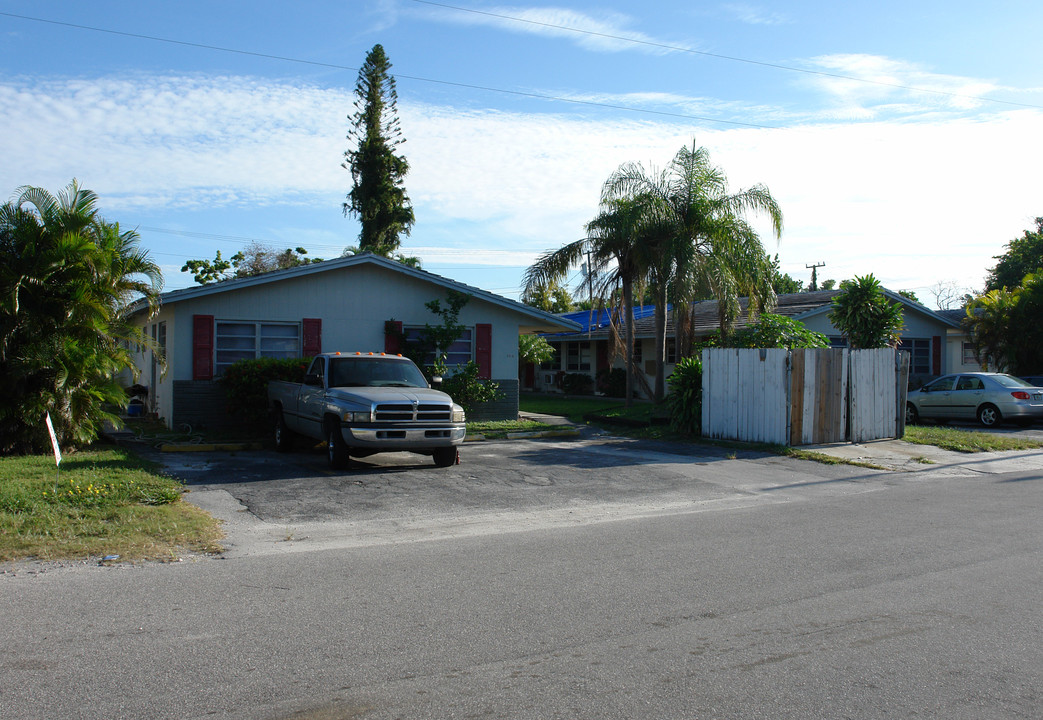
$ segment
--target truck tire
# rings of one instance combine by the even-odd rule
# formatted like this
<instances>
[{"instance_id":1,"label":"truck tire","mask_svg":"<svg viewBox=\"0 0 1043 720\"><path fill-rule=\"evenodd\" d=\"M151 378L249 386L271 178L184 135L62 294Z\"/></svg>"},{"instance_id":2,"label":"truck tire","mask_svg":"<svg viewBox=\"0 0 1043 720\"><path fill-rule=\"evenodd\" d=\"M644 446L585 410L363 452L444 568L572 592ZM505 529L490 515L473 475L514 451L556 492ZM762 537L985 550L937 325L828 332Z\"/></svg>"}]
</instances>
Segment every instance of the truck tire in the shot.
<instances>
[{"instance_id":1,"label":"truck tire","mask_svg":"<svg viewBox=\"0 0 1043 720\"><path fill-rule=\"evenodd\" d=\"M455 464L458 458L458 449L455 446L451 447L444 447L434 448L433 455L434 462L437 467L449 467Z\"/></svg>"},{"instance_id":2,"label":"truck tire","mask_svg":"<svg viewBox=\"0 0 1043 720\"><path fill-rule=\"evenodd\" d=\"M340 427L332 423L327 425L327 452L328 464L331 469L338 470L343 470L348 466L349 460L349 448L344 442Z\"/></svg>"},{"instance_id":3,"label":"truck tire","mask_svg":"<svg viewBox=\"0 0 1043 720\"><path fill-rule=\"evenodd\" d=\"M276 449L281 452L287 452L293 449L293 433L289 429L285 422L284 416L280 408L274 411L273 434Z\"/></svg>"}]
</instances>

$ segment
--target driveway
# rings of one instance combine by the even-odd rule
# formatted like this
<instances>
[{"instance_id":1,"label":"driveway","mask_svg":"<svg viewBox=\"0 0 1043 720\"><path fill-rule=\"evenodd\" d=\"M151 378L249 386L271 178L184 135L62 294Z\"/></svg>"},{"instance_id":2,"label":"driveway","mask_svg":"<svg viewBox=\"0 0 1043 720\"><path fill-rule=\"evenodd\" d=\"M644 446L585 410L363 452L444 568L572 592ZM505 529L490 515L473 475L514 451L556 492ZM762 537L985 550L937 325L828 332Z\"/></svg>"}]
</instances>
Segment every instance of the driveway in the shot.
<instances>
[{"instance_id":1,"label":"driveway","mask_svg":"<svg viewBox=\"0 0 1043 720\"><path fill-rule=\"evenodd\" d=\"M460 448L461 463L449 468L435 468L429 458L407 453L389 453L354 461L346 472L329 472L320 448L283 454L272 451L180 453L156 453L156 458L188 487L187 499L224 521L228 537L224 544L229 556L292 552L331 547L352 547L581 525L675 512L707 511L789 501L811 495L871 492L909 479L905 474L845 465L831 465L708 446L634 440L591 433L583 438L471 442ZM1043 468L1043 452L965 455L957 454L925 464L905 456L901 463L881 461L893 448L869 443L875 447L846 445L821 451L880 459L878 463L922 474L969 475ZM930 449L897 443L922 457Z\"/></svg>"}]
</instances>

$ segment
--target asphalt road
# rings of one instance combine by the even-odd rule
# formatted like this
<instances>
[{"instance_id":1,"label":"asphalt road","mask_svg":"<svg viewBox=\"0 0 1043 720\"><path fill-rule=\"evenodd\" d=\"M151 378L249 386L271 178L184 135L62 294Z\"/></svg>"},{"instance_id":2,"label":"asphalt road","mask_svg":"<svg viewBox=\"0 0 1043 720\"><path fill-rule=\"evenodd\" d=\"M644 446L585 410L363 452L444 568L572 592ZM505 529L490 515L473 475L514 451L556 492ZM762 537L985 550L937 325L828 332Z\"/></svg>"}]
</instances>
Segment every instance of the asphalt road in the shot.
<instances>
[{"instance_id":1,"label":"asphalt road","mask_svg":"<svg viewBox=\"0 0 1043 720\"><path fill-rule=\"evenodd\" d=\"M377 459L345 476L327 475L312 454L179 458L194 492L232 520L227 559L192 559L164 566L15 566L0 574L5 632L0 636L1 718L598 718L1039 718L1043 707L1043 529L1043 473L994 464L960 472L891 473L763 457L676 454L670 449L602 438L582 441L499 443L465 447L462 464L442 472L403 455Z\"/></svg>"}]
</instances>

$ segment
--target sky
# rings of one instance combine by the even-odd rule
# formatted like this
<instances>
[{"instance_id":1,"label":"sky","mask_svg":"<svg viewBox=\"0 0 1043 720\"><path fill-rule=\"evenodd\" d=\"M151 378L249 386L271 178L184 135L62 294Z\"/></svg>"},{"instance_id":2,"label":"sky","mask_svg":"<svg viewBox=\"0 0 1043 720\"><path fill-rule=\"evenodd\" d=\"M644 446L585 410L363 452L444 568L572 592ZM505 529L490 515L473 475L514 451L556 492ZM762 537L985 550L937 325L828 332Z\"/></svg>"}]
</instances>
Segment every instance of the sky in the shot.
<instances>
[{"instance_id":1,"label":"sky","mask_svg":"<svg viewBox=\"0 0 1043 720\"><path fill-rule=\"evenodd\" d=\"M417 220L401 251L420 257L426 270L517 300L525 268L542 254L579 239L597 212L602 183L623 163L639 162L650 171L662 170L684 145L704 146L735 192L758 183L767 186L783 210L785 230L777 243L765 218L755 222L766 248L791 276L807 282L816 263L820 280L873 274L891 290L910 290L932 308L939 285L979 292L995 257L1042 214L1043 114L1043 2L927 0L727 2L680 0L515 3L479 0L181 1L173 3L0 0L0 201L27 184L58 192L74 178L99 195L103 216L139 232L142 245L163 270L167 291L195 284L180 268L188 260L230 256L255 241L279 249L303 246L311 257L332 258L358 242L359 223L342 212L352 179L343 166L358 70L373 45L382 44L392 64L409 173L404 181Z\"/></svg>"}]
</instances>

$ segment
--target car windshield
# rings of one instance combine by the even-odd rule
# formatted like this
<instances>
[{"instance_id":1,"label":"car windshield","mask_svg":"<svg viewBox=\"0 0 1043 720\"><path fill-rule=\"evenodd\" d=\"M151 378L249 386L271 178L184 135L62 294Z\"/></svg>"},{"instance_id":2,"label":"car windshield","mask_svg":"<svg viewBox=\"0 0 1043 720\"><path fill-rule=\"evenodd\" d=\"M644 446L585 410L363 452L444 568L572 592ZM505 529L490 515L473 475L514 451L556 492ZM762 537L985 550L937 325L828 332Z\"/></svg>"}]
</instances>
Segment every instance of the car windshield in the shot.
<instances>
[{"instance_id":1,"label":"car windshield","mask_svg":"<svg viewBox=\"0 0 1043 720\"><path fill-rule=\"evenodd\" d=\"M403 387L426 388L428 385L423 375L411 361L404 359L373 358L367 357L332 358L329 375L331 387Z\"/></svg>"},{"instance_id":2,"label":"car windshield","mask_svg":"<svg viewBox=\"0 0 1043 720\"><path fill-rule=\"evenodd\" d=\"M1011 388L1018 387L1034 387L1032 384L1021 379L1007 374L998 374L991 377L994 380L1005 387Z\"/></svg>"}]
</instances>

